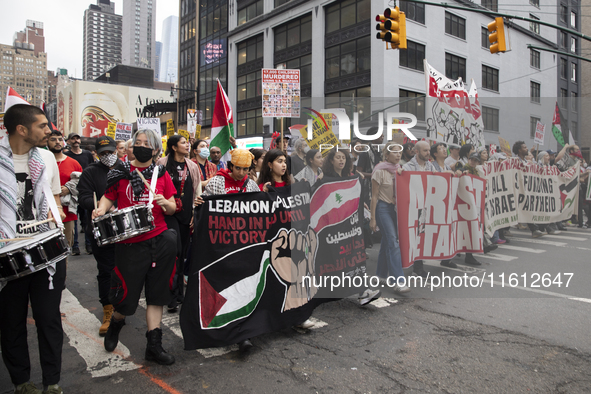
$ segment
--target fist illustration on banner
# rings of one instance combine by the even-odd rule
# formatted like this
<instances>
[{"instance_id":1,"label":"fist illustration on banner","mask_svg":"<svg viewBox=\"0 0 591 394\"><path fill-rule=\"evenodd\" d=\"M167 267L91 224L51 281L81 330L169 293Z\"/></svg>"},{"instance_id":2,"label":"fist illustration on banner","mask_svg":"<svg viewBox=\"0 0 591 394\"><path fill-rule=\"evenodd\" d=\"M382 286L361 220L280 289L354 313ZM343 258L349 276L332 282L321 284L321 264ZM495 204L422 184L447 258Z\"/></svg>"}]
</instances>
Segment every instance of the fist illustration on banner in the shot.
<instances>
[{"instance_id":1,"label":"fist illustration on banner","mask_svg":"<svg viewBox=\"0 0 591 394\"><path fill-rule=\"evenodd\" d=\"M316 233L313 229L309 229L307 233L303 234L293 229L288 231L282 228L271 246L271 263L277 273L288 285L287 296L285 302L285 311L302 306L312 299L318 290L313 283L313 279L315 275L315 258L318 242ZM306 277L310 278L304 281Z\"/></svg>"}]
</instances>

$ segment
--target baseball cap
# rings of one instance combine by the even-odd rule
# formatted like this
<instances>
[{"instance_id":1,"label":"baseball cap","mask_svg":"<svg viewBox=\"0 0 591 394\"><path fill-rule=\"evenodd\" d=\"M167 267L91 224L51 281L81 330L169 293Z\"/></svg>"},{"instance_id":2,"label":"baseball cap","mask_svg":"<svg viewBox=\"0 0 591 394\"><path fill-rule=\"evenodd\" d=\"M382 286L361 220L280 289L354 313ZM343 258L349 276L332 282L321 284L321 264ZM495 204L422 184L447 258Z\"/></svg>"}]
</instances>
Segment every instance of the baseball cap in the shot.
<instances>
[{"instance_id":1,"label":"baseball cap","mask_svg":"<svg viewBox=\"0 0 591 394\"><path fill-rule=\"evenodd\" d=\"M556 155L556 152L551 149L548 149L546 152L551 155Z\"/></svg>"},{"instance_id":2,"label":"baseball cap","mask_svg":"<svg viewBox=\"0 0 591 394\"><path fill-rule=\"evenodd\" d=\"M472 153L469 157L469 159L474 159L479 161L477 162L481 162L481 158L479 153L473 152L475 153Z\"/></svg>"},{"instance_id":3,"label":"baseball cap","mask_svg":"<svg viewBox=\"0 0 591 394\"><path fill-rule=\"evenodd\" d=\"M67 139L69 140L73 138L81 138L80 135L79 135L75 133L72 133L68 135Z\"/></svg>"},{"instance_id":4,"label":"baseball cap","mask_svg":"<svg viewBox=\"0 0 591 394\"><path fill-rule=\"evenodd\" d=\"M110 151L115 152L116 150L116 143L111 137L107 136L102 136L97 139L97 140L95 144L95 147L97 151L97 154L101 153L104 151Z\"/></svg>"}]
</instances>

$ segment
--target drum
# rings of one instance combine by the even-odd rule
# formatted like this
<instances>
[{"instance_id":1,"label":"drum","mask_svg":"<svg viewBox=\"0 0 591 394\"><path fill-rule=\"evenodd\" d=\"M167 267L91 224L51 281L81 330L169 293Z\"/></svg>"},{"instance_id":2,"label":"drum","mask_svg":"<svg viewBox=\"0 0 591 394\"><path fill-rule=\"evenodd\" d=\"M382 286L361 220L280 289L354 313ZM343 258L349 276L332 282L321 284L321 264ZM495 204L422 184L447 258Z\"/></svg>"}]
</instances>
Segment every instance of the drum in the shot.
<instances>
[{"instance_id":1,"label":"drum","mask_svg":"<svg viewBox=\"0 0 591 394\"><path fill-rule=\"evenodd\" d=\"M122 241L150 231L155 228L154 221L151 210L144 204L140 204L111 212L93 220L93 232L98 245L102 246Z\"/></svg>"},{"instance_id":2,"label":"drum","mask_svg":"<svg viewBox=\"0 0 591 394\"><path fill-rule=\"evenodd\" d=\"M12 242L0 249L0 281L9 281L44 269L48 266L61 260L68 256L70 252L69 246L65 237L60 229L54 229L49 231L37 234L30 239Z\"/></svg>"}]
</instances>

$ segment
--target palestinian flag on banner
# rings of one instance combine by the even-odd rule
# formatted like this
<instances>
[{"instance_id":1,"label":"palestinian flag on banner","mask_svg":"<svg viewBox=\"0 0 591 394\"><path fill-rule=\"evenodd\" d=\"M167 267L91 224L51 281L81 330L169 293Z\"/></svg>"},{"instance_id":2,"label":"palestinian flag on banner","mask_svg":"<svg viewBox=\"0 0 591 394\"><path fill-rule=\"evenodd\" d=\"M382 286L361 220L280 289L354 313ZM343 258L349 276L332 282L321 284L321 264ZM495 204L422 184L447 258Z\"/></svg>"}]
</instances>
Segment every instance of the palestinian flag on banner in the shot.
<instances>
[{"instance_id":1,"label":"palestinian flag on banner","mask_svg":"<svg viewBox=\"0 0 591 394\"><path fill-rule=\"evenodd\" d=\"M5 112L12 106L18 104L25 104L29 105L29 103L22 97L12 88L8 87L5 101L4 112Z\"/></svg>"},{"instance_id":2,"label":"palestinian flag on banner","mask_svg":"<svg viewBox=\"0 0 591 394\"><path fill-rule=\"evenodd\" d=\"M557 102L556 102L555 112L552 123L552 132L554 136L558 143L562 146L569 143L569 135L568 126L564 120Z\"/></svg>"},{"instance_id":3,"label":"palestinian flag on banner","mask_svg":"<svg viewBox=\"0 0 591 394\"><path fill-rule=\"evenodd\" d=\"M216 146L220 148L223 160L227 161L230 160L230 154L228 153L232 147L230 143L230 136L234 136L233 114L229 99L224 90L218 78L217 83L217 90L212 121L211 138L210 146Z\"/></svg>"},{"instance_id":4,"label":"palestinian flag on banner","mask_svg":"<svg viewBox=\"0 0 591 394\"><path fill-rule=\"evenodd\" d=\"M317 232L322 228L342 222L358 211L361 191L361 185L358 177L338 182L323 183L315 190L310 203L310 227Z\"/></svg>"}]
</instances>

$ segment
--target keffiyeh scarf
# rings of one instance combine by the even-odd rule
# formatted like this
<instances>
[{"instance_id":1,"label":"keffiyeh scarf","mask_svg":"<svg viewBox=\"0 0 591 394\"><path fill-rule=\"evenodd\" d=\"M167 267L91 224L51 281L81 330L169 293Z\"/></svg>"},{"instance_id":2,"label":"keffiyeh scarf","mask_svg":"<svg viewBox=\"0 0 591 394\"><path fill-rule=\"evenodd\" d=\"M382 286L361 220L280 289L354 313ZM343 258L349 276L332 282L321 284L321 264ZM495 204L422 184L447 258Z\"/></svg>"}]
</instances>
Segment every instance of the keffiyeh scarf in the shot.
<instances>
[{"instance_id":1,"label":"keffiyeh scarf","mask_svg":"<svg viewBox=\"0 0 591 394\"><path fill-rule=\"evenodd\" d=\"M119 161L115 167L108 172L107 177L107 190L114 186L122 179L127 179L130 181L133 191L134 197L137 201L141 196L144 190L144 184L137 171L131 171L131 165L129 161ZM158 179L166 172L164 165L156 165L154 162L141 172L145 179L151 179L153 173L156 168L158 169Z\"/></svg>"}]
</instances>

